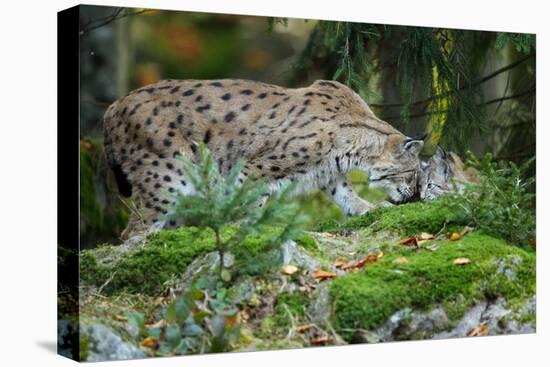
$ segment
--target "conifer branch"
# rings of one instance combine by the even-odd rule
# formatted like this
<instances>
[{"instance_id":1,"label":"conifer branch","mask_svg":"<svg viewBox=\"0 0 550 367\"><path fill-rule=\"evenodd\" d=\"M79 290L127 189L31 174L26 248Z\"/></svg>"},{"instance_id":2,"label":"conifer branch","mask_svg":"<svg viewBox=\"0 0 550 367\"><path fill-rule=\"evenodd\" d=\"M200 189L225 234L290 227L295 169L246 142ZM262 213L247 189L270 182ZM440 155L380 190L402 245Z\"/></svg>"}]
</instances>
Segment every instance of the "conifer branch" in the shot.
<instances>
[{"instance_id":1,"label":"conifer branch","mask_svg":"<svg viewBox=\"0 0 550 367\"><path fill-rule=\"evenodd\" d=\"M515 62L501 68L493 72L482 78L470 85L465 85L455 90L454 92L463 90L476 86L480 85L507 71L511 70L525 62L536 55L533 53ZM434 100L439 98L443 98L453 93L452 91L448 93L443 95L430 97L428 98L410 103L410 106L421 106L426 105L430 102ZM379 108L400 108L406 105L403 103L392 103L390 104L369 104L370 107ZM419 116L424 116L427 114L422 114ZM413 115L409 116L413 118Z\"/></svg>"}]
</instances>

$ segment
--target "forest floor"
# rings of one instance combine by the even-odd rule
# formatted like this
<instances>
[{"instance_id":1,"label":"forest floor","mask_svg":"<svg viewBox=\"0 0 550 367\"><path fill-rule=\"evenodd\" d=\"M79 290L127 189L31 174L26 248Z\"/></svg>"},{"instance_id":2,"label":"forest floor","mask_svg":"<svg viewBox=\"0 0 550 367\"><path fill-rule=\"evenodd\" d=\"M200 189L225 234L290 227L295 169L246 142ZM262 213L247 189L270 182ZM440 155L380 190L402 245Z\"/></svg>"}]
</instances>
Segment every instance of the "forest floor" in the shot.
<instances>
[{"instance_id":1,"label":"forest floor","mask_svg":"<svg viewBox=\"0 0 550 367\"><path fill-rule=\"evenodd\" d=\"M536 332L536 301L535 250L513 246L489 233L468 227L466 222L438 201L408 204L375 210L363 216L319 225L316 231L305 232L273 251L263 246L278 228L267 228L261 235L248 238L241 244L249 258L228 255L225 264L232 277L223 281L216 276L219 263L212 232L197 228L183 228L157 233L137 247L104 245L80 253L81 286L80 291L81 359L91 361L227 351L246 351L403 340L436 339Z\"/></svg>"}]
</instances>

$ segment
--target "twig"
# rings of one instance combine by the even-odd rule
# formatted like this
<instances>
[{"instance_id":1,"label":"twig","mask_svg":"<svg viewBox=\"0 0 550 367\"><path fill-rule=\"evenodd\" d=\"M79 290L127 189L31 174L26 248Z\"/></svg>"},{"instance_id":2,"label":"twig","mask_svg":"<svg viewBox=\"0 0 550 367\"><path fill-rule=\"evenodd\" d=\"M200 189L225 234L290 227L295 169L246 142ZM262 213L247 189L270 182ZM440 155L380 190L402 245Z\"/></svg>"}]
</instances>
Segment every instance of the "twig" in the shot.
<instances>
[{"instance_id":1,"label":"twig","mask_svg":"<svg viewBox=\"0 0 550 367\"><path fill-rule=\"evenodd\" d=\"M97 292L95 292L99 295L101 295L102 290L110 283L116 274L118 270L115 270L109 278L99 287Z\"/></svg>"},{"instance_id":2,"label":"twig","mask_svg":"<svg viewBox=\"0 0 550 367\"><path fill-rule=\"evenodd\" d=\"M289 307L285 304L283 304L283 306L288 315L289 318L291 323L289 330L287 334L286 339L289 340L292 336L296 327L296 323L291 311L290 311Z\"/></svg>"},{"instance_id":3,"label":"twig","mask_svg":"<svg viewBox=\"0 0 550 367\"><path fill-rule=\"evenodd\" d=\"M94 99L90 98L82 98L81 101L81 103L87 103L98 106L103 107L107 107L112 103L110 102L106 102L98 101Z\"/></svg>"},{"instance_id":4,"label":"twig","mask_svg":"<svg viewBox=\"0 0 550 367\"><path fill-rule=\"evenodd\" d=\"M81 36L101 27L118 20L130 16L137 15L153 11L153 9L146 9L135 12L130 12L128 8L123 14L119 14L124 10L120 7L112 16L106 17L108 19L98 24L81 30L80 33ZM97 20L89 22L89 24L96 22Z\"/></svg>"},{"instance_id":5,"label":"twig","mask_svg":"<svg viewBox=\"0 0 550 367\"><path fill-rule=\"evenodd\" d=\"M507 96L502 97L494 99L478 104L479 106L492 104L507 100L520 98L526 95L531 94L535 92L535 86L529 89L513 95ZM409 118L414 118L432 115L433 114L440 114L449 112L449 110L438 110L440 111L430 112L431 111L414 114L409 115ZM389 120L398 119L402 117L399 115L395 115L391 116L382 116L381 119L384 120Z\"/></svg>"},{"instance_id":6,"label":"twig","mask_svg":"<svg viewBox=\"0 0 550 367\"><path fill-rule=\"evenodd\" d=\"M470 85L465 85L455 90L454 92L461 91L468 88L479 85L501 74L518 66L524 62L535 56L535 54L530 54L525 57L515 62L501 68L486 76L482 78ZM417 106L421 105L426 104L435 99L443 98L451 94L453 92L442 95L434 96L423 100L412 102L409 106ZM395 108L404 106L406 104L400 103L393 103L389 104L370 104L371 107L380 108Z\"/></svg>"}]
</instances>

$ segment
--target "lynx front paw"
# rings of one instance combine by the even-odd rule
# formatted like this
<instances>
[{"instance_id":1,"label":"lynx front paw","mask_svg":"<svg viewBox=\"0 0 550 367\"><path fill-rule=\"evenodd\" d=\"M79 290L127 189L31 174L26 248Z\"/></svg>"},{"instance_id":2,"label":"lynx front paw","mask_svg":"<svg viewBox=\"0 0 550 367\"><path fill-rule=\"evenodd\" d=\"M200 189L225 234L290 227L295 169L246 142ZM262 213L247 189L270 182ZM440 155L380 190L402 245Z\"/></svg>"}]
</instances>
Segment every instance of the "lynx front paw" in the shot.
<instances>
[{"instance_id":1,"label":"lynx front paw","mask_svg":"<svg viewBox=\"0 0 550 367\"><path fill-rule=\"evenodd\" d=\"M358 216L364 214L369 211L375 208L375 206L368 203L369 202L363 201L358 201L351 204L347 211L347 215L352 216Z\"/></svg>"},{"instance_id":2,"label":"lynx front paw","mask_svg":"<svg viewBox=\"0 0 550 367\"><path fill-rule=\"evenodd\" d=\"M380 208L391 207L395 205L389 202L384 200L380 202L375 205L376 208Z\"/></svg>"}]
</instances>

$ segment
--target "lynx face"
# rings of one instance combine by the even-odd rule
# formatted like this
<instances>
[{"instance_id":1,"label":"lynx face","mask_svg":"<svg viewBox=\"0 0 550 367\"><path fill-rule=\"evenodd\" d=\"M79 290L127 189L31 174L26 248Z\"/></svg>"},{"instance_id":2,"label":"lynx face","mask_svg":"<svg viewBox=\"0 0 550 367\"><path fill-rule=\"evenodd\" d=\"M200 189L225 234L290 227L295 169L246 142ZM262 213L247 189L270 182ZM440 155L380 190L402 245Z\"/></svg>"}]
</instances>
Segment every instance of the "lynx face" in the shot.
<instances>
[{"instance_id":1,"label":"lynx face","mask_svg":"<svg viewBox=\"0 0 550 367\"><path fill-rule=\"evenodd\" d=\"M369 173L369 182L371 187L380 188L387 192L392 203L398 203L406 201L414 196L417 190L419 160L418 156L424 144L422 140L413 140L409 138L402 138L390 143L394 145L388 149L388 153L386 159L378 162L372 167Z\"/></svg>"}]
</instances>

